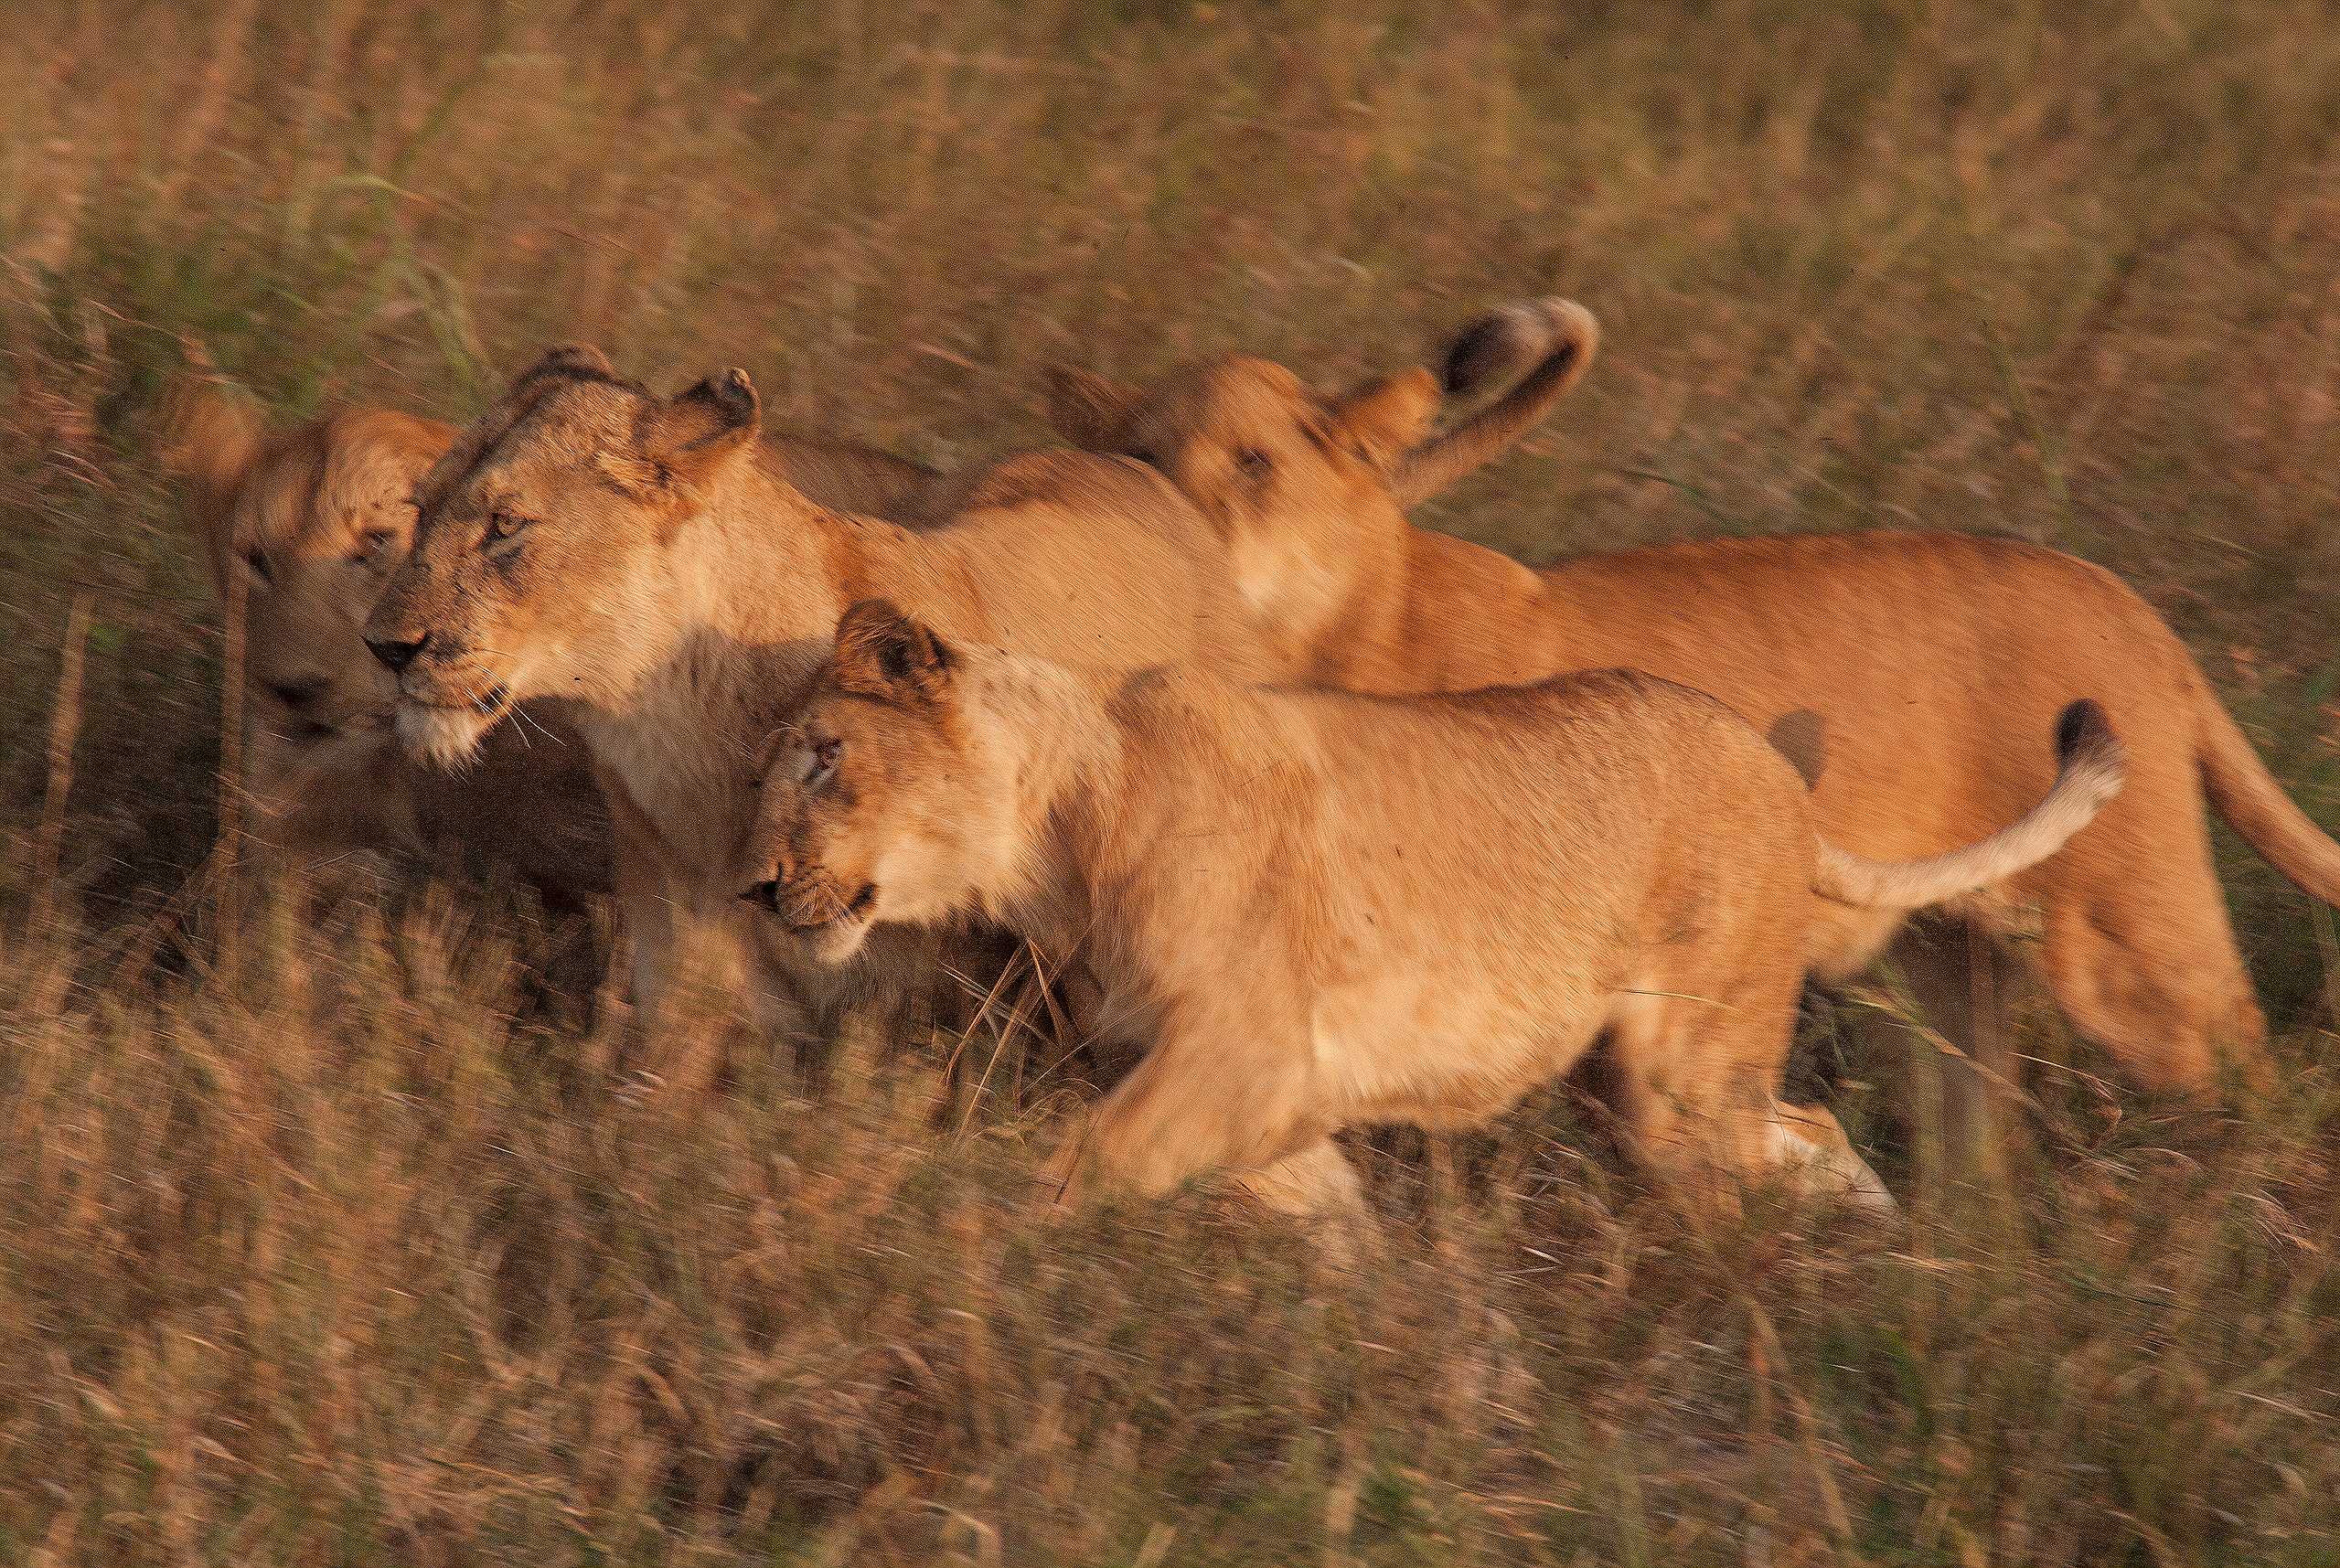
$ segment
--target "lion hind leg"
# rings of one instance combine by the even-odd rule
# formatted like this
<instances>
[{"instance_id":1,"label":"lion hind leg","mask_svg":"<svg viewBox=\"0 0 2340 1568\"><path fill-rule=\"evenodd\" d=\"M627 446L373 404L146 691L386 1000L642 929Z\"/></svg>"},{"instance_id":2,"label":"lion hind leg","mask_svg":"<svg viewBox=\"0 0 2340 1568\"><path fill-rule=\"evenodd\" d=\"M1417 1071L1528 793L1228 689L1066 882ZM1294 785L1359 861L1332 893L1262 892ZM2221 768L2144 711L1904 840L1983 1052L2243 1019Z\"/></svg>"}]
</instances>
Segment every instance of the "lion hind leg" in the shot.
<instances>
[{"instance_id":1,"label":"lion hind leg","mask_svg":"<svg viewBox=\"0 0 2340 1568\"><path fill-rule=\"evenodd\" d=\"M1276 1212L1316 1222L1316 1240L1330 1261L1344 1266L1354 1265L1378 1232L1359 1172L1337 1144L1326 1137L1282 1158L1235 1174L1236 1185L1256 1202Z\"/></svg>"},{"instance_id":2,"label":"lion hind leg","mask_svg":"<svg viewBox=\"0 0 2340 1568\"><path fill-rule=\"evenodd\" d=\"M1728 976L1709 974L1706 995L1697 995L1690 983L1627 992L1614 1016L1615 1078L1634 1152L1692 1207L1726 1217L1736 1215L1743 1183L1768 1176L1782 1177L1807 1190L1838 1195L1871 1211L1892 1212L1892 1200L1826 1110L1785 1107L1777 1097L1795 1014L1798 968L1785 955L1749 953L1736 985L1715 985Z\"/></svg>"},{"instance_id":3,"label":"lion hind leg","mask_svg":"<svg viewBox=\"0 0 2340 1568\"><path fill-rule=\"evenodd\" d=\"M2160 868L2163 887L2121 897L2062 896L2048 908L2043 961L2051 995L2081 1035L2113 1056L2132 1083L2150 1092L2212 1093L2222 1063L2238 1070L2253 1087L2263 1090L2274 1081L2262 1014L2240 961L2217 886L2208 875L2183 879Z\"/></svg>"},{"instance_id":4,"label":"lion hind leg","mask_svg":"<svg viewBox=\"0 0 2340 1568\"><path fill-rule=\"evenodd\" d=\"M1855 1152L1838 1121L1825 1107L1774 1104L1764 1150L1771 1166L1811 1193L1840 1200L1879 1218L1889 1218L1897 1212L1897 1205L1876 1174Z\"/></svg>"},{"instance_id":5,"label":"lion hind leg","mask_svg":"<svg viewBox=\"0 0 2340 1568\"><path fill-rule=\"evenodd\" d=\"M1854 1150L1834 1116L1822 1106L1790 1106L1778 1102L1761 1082L1749 1080L1717 1088L1694 1107L1677 1100L1660 1109L1660 1096L1646 1094L1629 1117L1638 1155L1688 1206L1723 1219L1736 1219L1745 1183L1777 1179L1805 1196L1841 1201L1882 1219L1897 1213L1897 1206L1881 1180Z\"/></svg>"},{"instance_id":6,"label":"lion hind leg","mask_svg":"<svg viewBox=\"0 0 2340 1568\"><path fill-rule=\"evenodd\" d=\"M2014 945L1971 918L1920 918L1897 934L1885 957L1905 985L1918 1017L1865 1007L1856 1010L1846 1026L1862 1077L1879 1080L1885 1110L1905 1127L1923 1164L1932 1158L1948 1176L1981 1175L1993 1180L2003 1175L2005 1141L2021 1136L2022 1118L2008 1115L2002 1103L2022 1078L2013 1040L2024 999L2036 987L2032 966Z\"/></svg>"},{"instance_id":7,"label":"lion hind leg","mask_svg":"<svg viewBox=\"0 0 2340 1568\"><path fill-rule=\"evenodd\" d=\"M1737 1178L1762 1140L1748 1147L1749 1120L1735 1102L1747 1098L1746 1088L1761 1083L1761 1051L1749 1051L1746 1029L1732 1027L1730 1003L1653 985L1628 994L1613 1018L1612 1075L1631 1153L1691 1207L1727 1216L1737 1213ZM1784 1060L1784 1040L1772 1055Z\"/></svg>"}]
</instances>

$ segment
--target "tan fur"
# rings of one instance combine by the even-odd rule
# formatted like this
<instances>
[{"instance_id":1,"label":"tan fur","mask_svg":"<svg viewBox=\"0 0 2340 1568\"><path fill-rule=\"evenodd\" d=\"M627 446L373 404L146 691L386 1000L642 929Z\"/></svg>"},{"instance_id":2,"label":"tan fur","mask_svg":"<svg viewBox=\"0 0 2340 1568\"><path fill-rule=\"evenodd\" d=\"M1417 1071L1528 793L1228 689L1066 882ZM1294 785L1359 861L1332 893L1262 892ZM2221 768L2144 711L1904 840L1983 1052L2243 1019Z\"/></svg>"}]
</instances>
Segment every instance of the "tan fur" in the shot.
<instances>
[{"instance_id":1,"label":"tan fur","mask_svg":"<svg viewBox=\"0 0 2340 1568\"><path fill-rule=\"evenodd\" d=\"M615 379L591 350L562 350L522 375L506 399L465 430L417 491L422 513L414 549L373 612L367 633L379 656L401 669L400 730L413 747L443 761L461 762L513 702L563 697L593 756L638 807L642 843L621 847L620 891L637 937L636 989L646 1002L657 995L679 915L700 932L741 933L747 912L737 904L762 741L794 713L848 603L876 591L892 594L954 634L987 637L1061 658L1127 665L1181 657L1254 674L1259 658L1200 517L1154 472L1134 463L1054 451L1011 460L962 485L957 516L928 533L817 507L754 451L761 408L743 374L730 371L668 400ZM811 1028L836 1005L838 976L815 974L785 942L756 946L755 970L779 1028Z\"/></svg>"},{"instance_id":2,"label":"tan fur","mask_svg":"<svg viewBox=\"0 0 2340 1568\"><path fill-rule=\"evenodd\" d=\"M470 765L451 772L410 761L390 727L397 683L365 645L360 628L414 534L413 485L449 446L453 427L382 408L351 408L272 437L250 405L204 387L181 397L174 444L175 464L188 478L198 538L223 602L230 571L244 574L247 685L245 778L260 816L254 830L297 868L370 850L435 862L454 845L480 869L504 864L558 902L611 891L610 819L585 746L554 706L532 710L489 733ZM936 477L930 471L865 447L804 437L770 436L767 449L807 494L873 510L898 504Z\"/></svg>"},{"instance_id":3,"label":"tan fur","mask_svg":"<svg viewBox=\"0 0 2340 1568\"><path fill-rule=\"evenodd\" d=\"M1605 671L1458 696L1396 699L1240 687L1198 671L1081 672L954 640L872 601L845 615L827 677L769 756L748 892L832 963L849 958L874 926L981 915L1081 958L1105 988L1104 1016L1148 1051L1057 1162L1156 1195L1212 1167L1248 1173L1264 1200L1302 1209L1354 1204L1355 1184L1328 1163L1324 1139L1353 1122L1473 1125L1570 1066L1597 1036L1615 1031L1627 1120L1642 1154L1696 1193L1727 1197L1729 1175L1790 1168L1881 1208L1890 1201L1823 1110L1785 1120L1776 1097L1804 967L1802 932L1819 869L1805 784L1779 753L1719 701L1635 671ZM2119 744L2081 711L2068 740L2069 765L2048 804L2068 833L2119 784ZM1870 886L1891 889L1905 868L1861 866Z\"/></svg>"},{"instance_id":4,"label":"tan fur","mask_svg":"<svg viewBox=\"0 0 2340 1568\"><path fill-rule=\"evenodd\" d=\"M1600 666L1631 666L1714 694L1763 727L1799 709L1826 716L1832 757L1814 800L1821 829L1851 850L1884 859L1922 855L1987 830L2042 786L2043 765L2025 740L2082 693L2101 699L2129 746L2129 783L2120 800L2063 851L1958 906L1992 931L2037 930L2047 986L2074 1025L2144 1087L2199 1089L2212 1081L2221 1054L2263 1074L2262 1023L2212 869L2202 805L2207 797L2284 875L2322 900L2340 899L2340 850L2282 796L2165 624L2111 573L2051 550L1971 537L1898 533L1717 540L1579 559L1535 571L1482 548L1407 525L1397 497L1420 495L1420 461L1376 464L1348 433L1342 406L1320 404L1280 366L1234 357L1189 371L1149 394L1090 379L1085 400L1113 414L1066 432L1156 462L1236 543L1249 601L1275 619L1279 645L1323 684L1388 692L1455 690ZM1897 916L1838 908L1817 912L1812 958L1823 976L1844 976L1875 956L1897 928ZM1514 429L1526 408L1513 393L1502 420ZM1544 376L1548 396L1571 378Z\"/></svg>"}]
</instances>

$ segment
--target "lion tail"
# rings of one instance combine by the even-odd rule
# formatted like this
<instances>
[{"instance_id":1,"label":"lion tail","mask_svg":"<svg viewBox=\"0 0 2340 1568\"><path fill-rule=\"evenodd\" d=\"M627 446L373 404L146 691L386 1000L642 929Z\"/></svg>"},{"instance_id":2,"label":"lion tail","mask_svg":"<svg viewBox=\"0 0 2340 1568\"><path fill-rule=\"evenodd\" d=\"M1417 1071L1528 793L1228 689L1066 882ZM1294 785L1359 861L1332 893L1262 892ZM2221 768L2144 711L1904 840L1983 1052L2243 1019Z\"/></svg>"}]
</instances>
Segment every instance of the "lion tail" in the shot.
<instances>
[{"instance_id":1,"label":"lion tail","mask_svg":"<svg viewBox=\"0 0 2340 1568\"><path fill-rule=\"evenodd\" d=\"M2325 904L2340 905L2340 848L2285 795L2231 717L2206 686L2199 686L2199 763L2208 799L2221 816L2287 880Z\"/></svg>"},{"instance_id":2,"label":"lion tail","mask_svg":"<svg viewBox=\"0 0 2340 1568\"><path fill-rule=\"evenodd\" d=\"M2059 774L2046 796L2021 818L1963 848L1928 858L1899 861L1869 861L1821 839L1813 886L1822 896L1859 907L1915 910L1995 882L2020 872L2057 851L2121 791L2124 778L2124 750L2101 708L2085 698L2066 708L2056 727Z\"/></svg>"},{"instance_id":3,"label":"lion tail","mask_svg":"<svg viewBox=\"0 0 2340 1568\"><path fill-rule=\"evenodd\" d=\"M1392 476L1392 490L1402 506L1410 507L1442 490L1507 449L1582 378L1597 353L1600 330L1590 311L1570 300L1551 298L1504 304L1477 320L1465 330L1448 357L1445 387L1449 395L1467 395L1525 368L1527 373L1502 397L1453 430L1405 453Z\"/></svg>"}]
</instances>

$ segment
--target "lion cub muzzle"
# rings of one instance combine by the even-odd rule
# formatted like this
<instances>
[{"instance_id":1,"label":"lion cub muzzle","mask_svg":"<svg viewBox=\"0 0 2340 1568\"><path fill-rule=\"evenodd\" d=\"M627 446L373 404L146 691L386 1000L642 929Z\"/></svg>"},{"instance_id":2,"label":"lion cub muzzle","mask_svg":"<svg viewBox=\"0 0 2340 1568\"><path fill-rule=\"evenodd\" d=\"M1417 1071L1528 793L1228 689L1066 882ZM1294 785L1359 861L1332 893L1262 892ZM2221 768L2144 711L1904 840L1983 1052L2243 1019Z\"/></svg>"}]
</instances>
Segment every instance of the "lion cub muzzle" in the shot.
<instances>
[{"instance_id":1,"label":"lion cub muzzle","mask_svg":"<svg viewBox=\"0 0 2340 1568\"><path fill-rule=\"evenodd\" d=\"M776 915L794 932L813 933L864 916L876 901L876 884L867 882L848 897L834 879L817 869L791 877L785 865L775 868L776 876L755 883L740 895L743 900Z\"/></svg>"}]
</instances>

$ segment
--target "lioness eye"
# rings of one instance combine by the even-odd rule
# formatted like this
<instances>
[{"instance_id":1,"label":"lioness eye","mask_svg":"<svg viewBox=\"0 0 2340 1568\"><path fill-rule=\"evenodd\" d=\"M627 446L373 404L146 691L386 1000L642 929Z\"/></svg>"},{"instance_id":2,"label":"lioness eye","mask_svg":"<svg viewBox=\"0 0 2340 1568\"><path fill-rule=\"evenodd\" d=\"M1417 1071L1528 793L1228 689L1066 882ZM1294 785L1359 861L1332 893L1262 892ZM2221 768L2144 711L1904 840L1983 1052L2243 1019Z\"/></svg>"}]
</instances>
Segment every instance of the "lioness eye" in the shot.
<instances>
[{"instance_id":1,"label":"lioness eye","mask_svg":"<svg viewBox=\"0 0 2340 1568\"><path fill-rule=\"evenodd\" d=\"M817 744L810 748L814 761L806 776L806 783L810 784L832 771L842 748L842 741L829 740Z\"/></svg>"},{"instance_id":2,"label":"lioness eye","mask_svg":"<svg viewBox=\"0 0 2340 1568\"><path fill-rule=\"evenodd\" d=\"M499 508L491 512L488 524L490 535L497 539L508 539L529 526L529 519L509 510Z\"/></svg>"},{"instance_id":3,"label":"lioness eye","mask_svg":"<svg viewBox=\"0 0 2340 1568\"><path fill-rule=\"evenodd\" d=\"M251 569L264 585L273 587L272 564L267 551L261 547L254 547L248 553L246 559Z\"/></svg>"},{"instance_id":4,"label":"lioness eye","mask_svg":"<svg viewBox=\"0 0 2340 1568\"><path fill-rule=\"evenodd\" d=\"M1257 479L1272 468L1272 461L1266 453L1251 448L1237 453L1237 464L1247 478Z\"/></svg>"},{"instance_id":5,"label":"lioness eye","mask_svg":"<svg viewBox=\"0 0 2340 1568\"><path fill-rule=\"evenodd\" d=\"M351 559L363 563L372 563L382 555L390 544L394 536L387 531L376 530L360 537L358 549Z\"/></svg>"}]
</instances>

